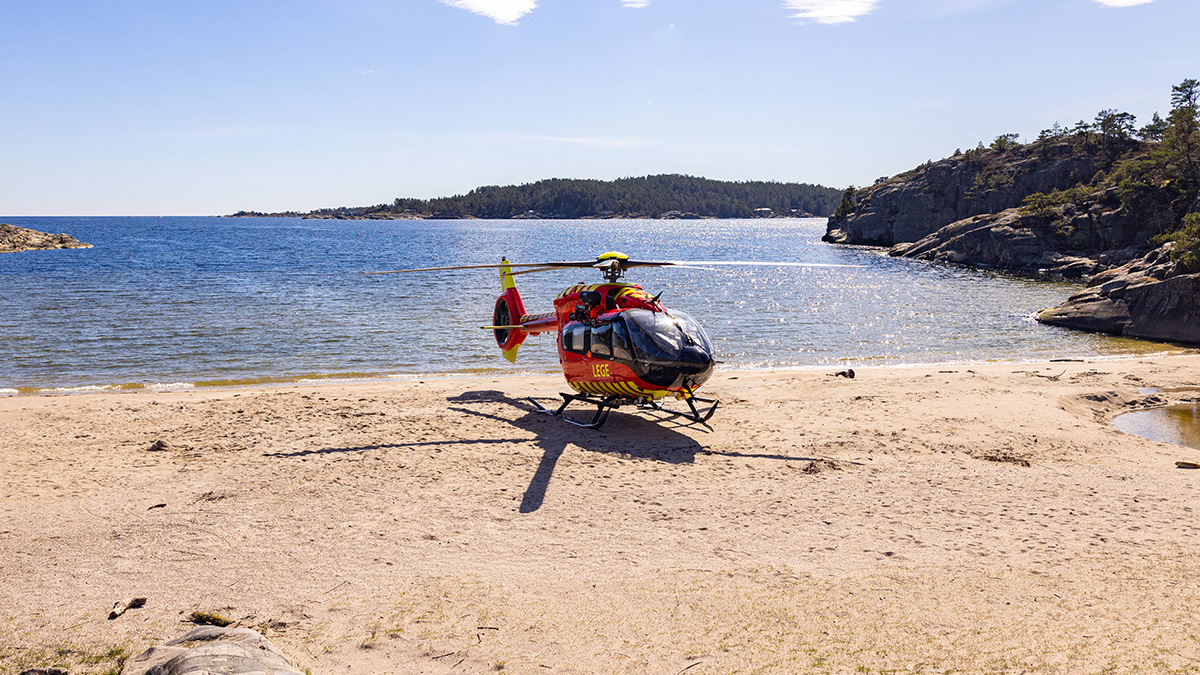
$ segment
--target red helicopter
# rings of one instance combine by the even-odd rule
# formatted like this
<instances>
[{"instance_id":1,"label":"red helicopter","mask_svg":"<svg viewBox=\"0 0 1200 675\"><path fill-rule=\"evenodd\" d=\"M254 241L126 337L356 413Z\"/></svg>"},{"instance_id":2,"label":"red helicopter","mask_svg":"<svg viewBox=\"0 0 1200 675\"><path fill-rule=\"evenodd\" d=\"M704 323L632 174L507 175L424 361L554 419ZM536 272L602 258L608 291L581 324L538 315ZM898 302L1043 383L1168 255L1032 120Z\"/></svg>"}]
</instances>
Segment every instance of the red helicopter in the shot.
<instances>
[{"instance_id":1,"label":"red helicopter","mask_svg":"<svg viewBox=\"0 0 1200 675\"><path fill-rule=\"evenodd\" d=\"M555 331L559 359L566 381L575 393L561 393L562 404L553 410L530 398L538 410L585 428L602 427L612 409L627 405L674 414L694 423L706 423L718 408L718 400L697 396L695 391L709 379L716 365L712 344L700 324L683 312L667 308L638 285L620 281L626 270L631 268L755 263L656 261L634 261L622 252L604 252L594 260L517 264L502 258L499 264L440 267L365 273L382 274L468 269L498 268L503 291L495 301L492 324L481 328L492 330L504 358L515 363L518 349L529 335ZM594 268L603 272L603 284L574 284L555 297L553 313L528 314L513 278L518 275L552 270ZM579 421L563 414L573 401L596 406L590 421ZM658 401L671 397L686 402L688 411L670 410ZM804 263L765 263L773 265L811 266Z\"/></svg>"}]
</instances>

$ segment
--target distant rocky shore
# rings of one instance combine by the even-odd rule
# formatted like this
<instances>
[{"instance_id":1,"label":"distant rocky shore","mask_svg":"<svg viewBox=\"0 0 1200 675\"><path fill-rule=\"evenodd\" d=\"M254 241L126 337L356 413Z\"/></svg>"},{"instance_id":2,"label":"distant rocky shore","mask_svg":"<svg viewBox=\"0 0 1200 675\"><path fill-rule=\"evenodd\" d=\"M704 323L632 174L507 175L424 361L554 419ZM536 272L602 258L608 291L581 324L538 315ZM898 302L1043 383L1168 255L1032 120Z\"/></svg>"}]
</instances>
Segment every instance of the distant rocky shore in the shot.
<instances>
[{"instance_id":1,"label":"distant rocky shore","mask_svg":"<svg viewBox=\"0 0 1200 675\"><path fill-rule=\"evenodd\" d=\"M65 234L52 234L0 223L0 253L15 252L34 250L92 248L92 244L80 242L72 236Z\"/></svg>"},{"instance_id":2,"label":"distant rocky shore","mask_svg":"<svg viewBox=\"0 0 1200 675\"><path fill-rule=\"evenodd\" d=\"M396 198L392 202L367 206L323 208L306 212L290 211L280 212L238 211L235 217L293 217L348 220L482 219L674 219L780 217L823 217L833 213L842 190L813 184L766 181L726 181L676 174L662 174L609 180L552 178L519 185L477 187L466 194L428 199L416 198Z\"/></svg>"},{"instance_id":3,"label":"distant rocky shore","mask_svg":"<svg viewBox=\"0 0 1200 675\"><path fill-rule=\"evenodd\" d=\"M271 213L251 211L241 211L224 217L296 217L304 219L343 220L472 220L480 218L471 214L460 215L437 213L399 212L382 211L376 212L340 212L336 213L318 212L305 213L297 212L283 212ZM600 219L662 219L666 220L681 219L685 220L718 219L724 216L701 214L671 210L657 214L604 212L579 216L557 213L544 213L536 211L529 211L508 217L515 220L530 219L552 220L579 219L595 220ZM758 210L752 217L759 218L815 218L820 216L798 209L787 213L779 214L768 208Z\"/></svg>"},{"instance_id":4,"label":"distant rocky shore","mask_svg":"<svg viewBox=\"0 0 1200 675\"><path fill-rule=\"evenodd\" d=\"M1025 207L1028 196L1072 189L1104 168L1095 156L1075 152L1066 142L1033 149L1027 146L1006 151L978 150L945 159L879 182L850 196L854 206L841 217L835 214L828 223L824 241L889 247L891 255L993 268L1034 275L1081 279L1140 257L1152 247L1148 241L1167 226L1170 215L1159 212L1135 213L1123 206L1112 188L1099 188L1038 210Z\"/></svg>"}]
</instances>

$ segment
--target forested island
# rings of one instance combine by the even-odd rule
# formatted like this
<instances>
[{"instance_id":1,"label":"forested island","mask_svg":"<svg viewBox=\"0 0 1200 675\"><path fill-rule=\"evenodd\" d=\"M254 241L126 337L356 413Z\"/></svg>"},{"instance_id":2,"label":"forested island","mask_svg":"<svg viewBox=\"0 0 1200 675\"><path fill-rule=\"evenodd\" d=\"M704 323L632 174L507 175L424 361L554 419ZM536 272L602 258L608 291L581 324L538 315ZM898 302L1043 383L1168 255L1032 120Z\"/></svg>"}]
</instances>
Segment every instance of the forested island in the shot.
<instances>
[{"instance_id":1,"label":"forested island","mask_svg":"<svg viewBox=\"0 0 1200 675\"><path fill-rule=\"evenodd\" d=\"M992 142L889 178L882 178L869 188L848 188L827 227L826 242L890 247L891 255L1002 269L1040 276L1083 279L1089 286L1060 306L1040 312L1040 321L1069 327L1141 338L1200 343L1200 81L1189 79L1172 88L1170 114L1138 127L1134 115L1110 109L1101 111L1092 122L1081 121L1067 129L1055 123L1030 144L1019 143L1017 134L1002 134Z\"/></svg>"},{"instance_id":2,"label":"forested island","mask_svg":"<svg viewBox=\"0 0 1200 675\"><path fill-rule=\"evenodd\" d=\"M392 203L363 207L341 207L302 212L267 213L241 210L234 217L275 216L340 219L477 218L493 219L534 218L572 219L581 218L739 218L762 217L825 217L832 214L842 195L842 190L811 184L758 181L730 182L673 174L665 174L608 181L585 179L549 179L523 185L479 187L464 195L432 199L396 198Z\"/></svg>"}]
</instances>

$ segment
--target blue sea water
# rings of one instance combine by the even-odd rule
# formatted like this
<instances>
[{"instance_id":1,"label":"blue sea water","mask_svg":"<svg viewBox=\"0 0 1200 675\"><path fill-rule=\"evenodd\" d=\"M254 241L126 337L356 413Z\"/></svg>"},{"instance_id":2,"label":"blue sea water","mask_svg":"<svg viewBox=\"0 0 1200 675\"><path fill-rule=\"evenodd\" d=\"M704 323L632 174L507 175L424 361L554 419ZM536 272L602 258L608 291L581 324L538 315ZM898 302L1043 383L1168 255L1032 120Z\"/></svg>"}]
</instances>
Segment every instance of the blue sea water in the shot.
<instances>
[{"instance_id":1,"label":"blue sea water","mask_svg":"<svg viewBox=\"0 0 1200 675\"><path fill-rule=\"evenodd\" d=\"M825 219L586 221L337 221L284 218L119 217L67 218L0 218L0 222L74 236L95 248L0 254L0 393L107 387L201 386L334 377L354 379L446 373L516 373L557 371L552 335L531 336L515 366L503 360L486 330L500 282L494 270L470 270L364 277L363 272L418 267L494 263L503 255L513 262L592 258L603 251L620 250L637 259L807 262L838 267L729 266L712 269L637 269L626 277L702 322L727 368L854 366L917 363L952 363L1112 356L1173 348L1044 326L1032 321L1034 311L1057 304L1078 287L970 269L888 257L878 250L821 244ZM570 283L600 281L598 272L572 270L518 277L529 312L549 311L553 297Z\"/></svg>"}]
</instances>

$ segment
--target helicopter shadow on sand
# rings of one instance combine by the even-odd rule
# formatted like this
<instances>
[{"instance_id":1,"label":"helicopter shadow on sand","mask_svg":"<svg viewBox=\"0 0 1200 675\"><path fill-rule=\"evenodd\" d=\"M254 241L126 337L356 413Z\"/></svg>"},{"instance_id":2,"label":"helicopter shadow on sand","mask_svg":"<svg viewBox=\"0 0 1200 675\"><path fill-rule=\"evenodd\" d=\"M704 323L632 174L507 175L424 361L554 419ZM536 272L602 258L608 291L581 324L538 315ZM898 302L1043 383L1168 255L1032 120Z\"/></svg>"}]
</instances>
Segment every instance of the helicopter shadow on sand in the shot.
<instances>
[{"instance_id":1,"label":"helicopter shadow on sand","mask_svg":"<svg viewBox=\"0 0 1200 675\"><path fill-rule=\"evenodd\" d=\"M685 427L709 433L713 430L706 424L689 424L679 415L663 411L635 414L617 410L602 431L575 426L538 411L529 399L516 399L494 390L468 391L446 399L452 404L450 410L507 424L534 434L533 442L542 449L542 457L523 496L519 509L520 513L532 513L541 507L558 461L569 445L585 451L620 455L627 458L678 464L694 464L696 454L701 452L736 457L753 457L787 461L814 461L808 457L707 450L701 442L676 430ZM510 405L526 414L516 418L479 409L485 405L494 410L496 404Z\"/></svg>"},{"instance_id":2,"label":"helicopter shadow on sand","mask_svg":"<svg viewBox=\"0 0 1200 675\"><path fill-rule=\"evenodd\" d=\"M263 456L278 458L301 458L306 456L364 452L374 450L442 446L457 444L494 445L533 442L542 449L542 456L523 496L519 509L520 513L533 513L541 507L558 461L569 445L590 452L620 455L627 458L678 464L694 464L696 453L703 453L731 457L810 462L818 458L764 453L747 453L725 450L711 450L695 439L676 430L685 427L709 433L713 430L706 424L690 424L681 417L668 412L625 413L618 409L603 430L577 427L538 411L528 398L513 398L499 391L479 390L448 397L449 410L465 415L489 420L533 434L533 439L523 436L449 440L441 439L413 442L381 443L352 447L333 447L285 452L267 453ZM525 414L514 418L496 405L510 406Z\"/></svg>"}]
</instances>

